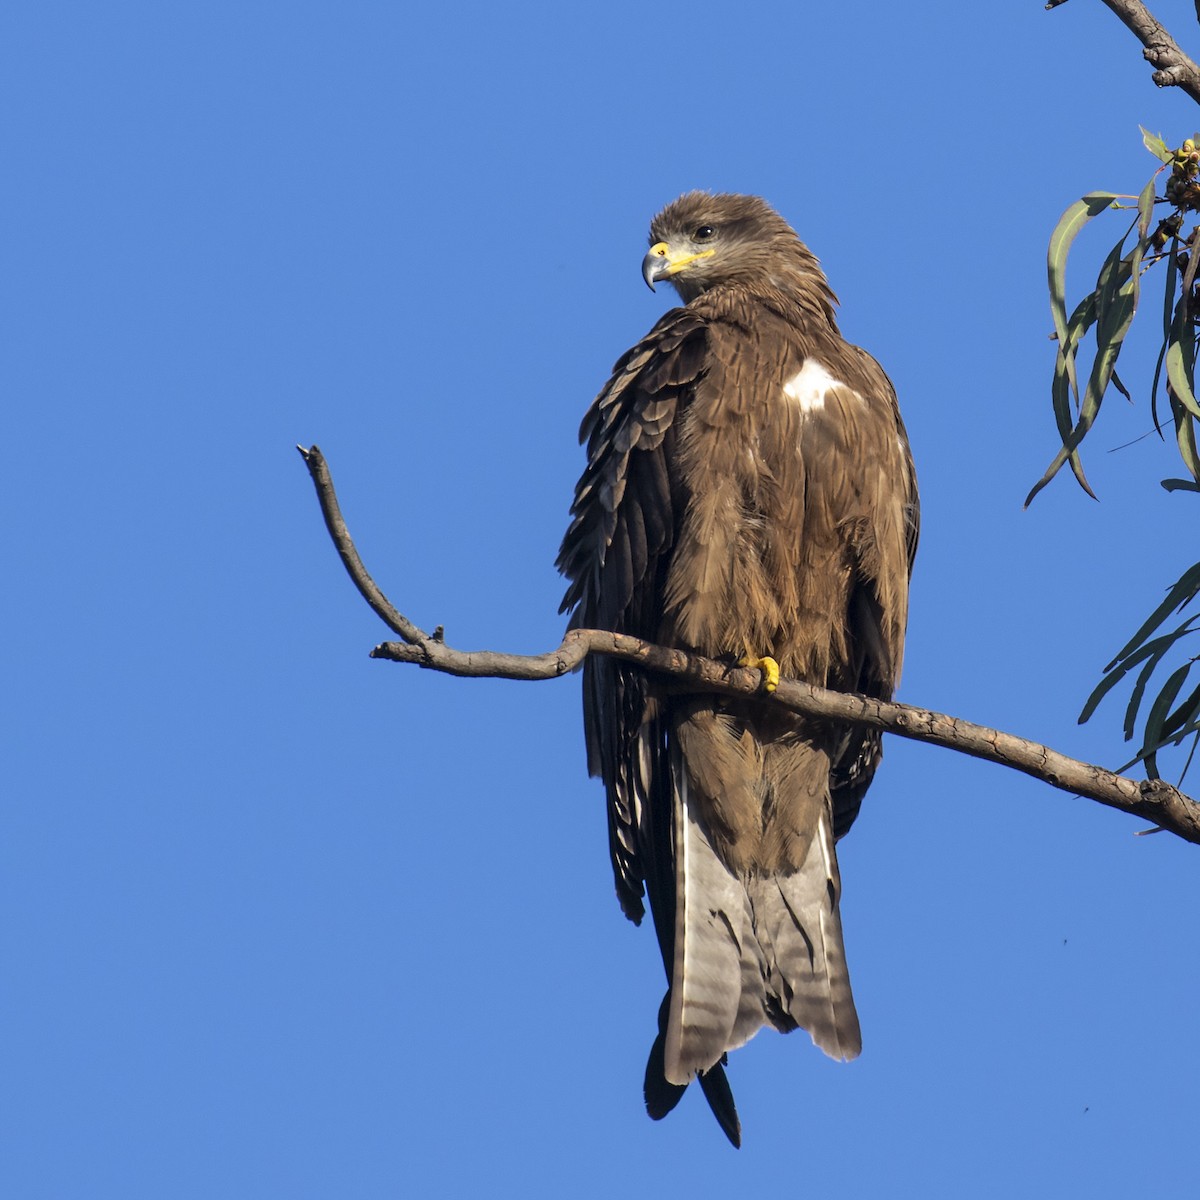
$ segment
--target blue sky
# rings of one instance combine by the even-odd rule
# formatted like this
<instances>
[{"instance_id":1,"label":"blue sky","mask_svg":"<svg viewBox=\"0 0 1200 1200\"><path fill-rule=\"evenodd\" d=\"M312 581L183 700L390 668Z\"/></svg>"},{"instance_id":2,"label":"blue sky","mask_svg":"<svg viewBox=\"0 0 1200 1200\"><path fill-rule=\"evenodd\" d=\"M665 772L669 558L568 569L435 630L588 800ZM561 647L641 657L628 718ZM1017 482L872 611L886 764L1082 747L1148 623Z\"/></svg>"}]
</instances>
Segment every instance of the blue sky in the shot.
<instances>
[{"instance_id":1,"label":"blue sky","mask_svg":"<svg viewBox=\"0 0 1200 1200\"><path fill-rule=\"evenodd\" d=\"M1085 457L1101 504L1060 479L1024 513L1020 502L1054 453L1044 244L1065 205L1094 187L1135 192L1154 169L1137 124L1180 142L1200 121L1185 96L1155 92L1133 37L1099 4L755 4L519 5L55 3L49 0L0 17L4 58L4 553L6 799L1 807L0 1186L19 1198L744 1195L768 1188L847 1196L1194 1195L1199 1056L1196 850L1099 807L941 750L893 741L859 822L841 848L847 946L865 1038L862 1059L839 1067L798 1036L761 1035L731 1063L746 1145L733 1153L696 1094L657 1126L643 1115L639 1086L662 986L652 935L625 922L612 895L600 787L584 775L577 683L461 682L367 659L385 632L354 594L327 541L295 443L319 443L330 459L350 526L374 575L405 613L460 646L541 652L561 635L554 557L581 462L576 426L614 360L670 303L638 278L649 217L693 186L765 194L819 254L841 299L843 331L876 355L895 379L917 459L925 511L901 698L1037 738L1091 761L1122 762L1119 703L1074 724L1100 669L1195 554L1188 497L1161 492L1173 452L1144 434L1148 410L1113 397ZM1156 345L1147 327L1123 373L1143 394ZM1158 3L1157 15L1196 46L1192 5Z\"/></svg>"}]
</instances>

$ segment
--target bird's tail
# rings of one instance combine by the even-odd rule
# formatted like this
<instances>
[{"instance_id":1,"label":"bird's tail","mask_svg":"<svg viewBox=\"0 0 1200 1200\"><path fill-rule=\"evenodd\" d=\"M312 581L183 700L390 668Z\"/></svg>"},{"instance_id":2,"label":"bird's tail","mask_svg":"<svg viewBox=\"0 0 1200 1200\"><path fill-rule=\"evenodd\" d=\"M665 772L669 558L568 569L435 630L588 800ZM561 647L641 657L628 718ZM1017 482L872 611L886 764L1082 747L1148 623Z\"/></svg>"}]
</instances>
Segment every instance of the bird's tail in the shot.
<instances>
[{"instance_id":1,"label":"bird's tail","mask_svg":"<svg viewBox=\"0 0 1200 1200\"><path fill-rule=\"evenodd\" d=\"M840 879L829 811L824 811L803 864L796 872L750 878L747 884L758 942L767 968L764 984L765 1019L783 1031L799 1027L809 1032L815 1045L837 1060L851 1060L861 1053L861 1033L848 973L839 908Z\"/></svg>"},{"instance_id":2,"label":"bird's tail","mask_svg":"<svg viewBox=\"0 0 1200 1200\"><path fill-rule=\"evenodd\" d=\"M691 801L686 769L677 750L672 761L675 820L676 900L674 954L662 1042L662 1073L666 1083L679 1087L721 1064L727 1051L742 1045L766 1023L786 1032L798 1027L808 1030L816 1044L833 1058L852 1059L861 1051L861 1037L849 981L839 913L840 882L828 803L823 809L800 869L786 873L741 875L728 868L716 852L701 815Z\"/></svg>"}]
</instances>

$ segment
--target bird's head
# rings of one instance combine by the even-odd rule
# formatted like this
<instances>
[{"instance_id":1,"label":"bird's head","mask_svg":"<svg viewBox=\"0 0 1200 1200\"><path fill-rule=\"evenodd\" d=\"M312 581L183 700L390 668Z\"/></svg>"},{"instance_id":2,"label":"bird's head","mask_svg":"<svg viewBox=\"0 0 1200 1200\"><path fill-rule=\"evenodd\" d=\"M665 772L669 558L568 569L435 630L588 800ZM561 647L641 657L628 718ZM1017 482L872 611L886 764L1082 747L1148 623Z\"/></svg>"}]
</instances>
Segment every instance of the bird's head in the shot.
<instances>
[{"instance_id":1,"label":"bird's head","mask_svg":"<svg viewBox=\"0 0 1200 1200\"><path fill-rule=\"evenodd\" d=\"M714 286L732 283L787 292L815 286L828 294L828 288L817 260L785 220L758 196L692 191L671 202L652 221L650 233L651 248L643 260L642 274L650 288L663 279L673 284L685 304Z\"/></svg>"}]
</instances>

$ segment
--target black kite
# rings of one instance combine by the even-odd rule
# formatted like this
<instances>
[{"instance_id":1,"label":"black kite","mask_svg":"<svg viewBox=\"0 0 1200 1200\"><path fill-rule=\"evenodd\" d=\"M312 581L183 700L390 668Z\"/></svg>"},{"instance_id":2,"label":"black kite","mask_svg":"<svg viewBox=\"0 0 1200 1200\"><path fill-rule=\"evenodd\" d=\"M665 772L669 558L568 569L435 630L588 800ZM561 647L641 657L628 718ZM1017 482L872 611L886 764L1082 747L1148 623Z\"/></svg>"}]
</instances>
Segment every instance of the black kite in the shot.
<instances>
[{"instance_id":1,"label":"black kite","mask_svg":"<svg viewBox=\"0 0 1200 1200\"><path fill-rule=\"evenodd\" d=\"M889 698L901 672L910 570L918 536L918 501L911 455L892 384L874 359L842 338L835 319L833 295L816 259L785 221L757 197L693 192L669 204L654 220L643 272L648 283L669 279L683 300L622 358L582 423L588 458L559 558L573 627L608 629L761 667L769 690L781 673L830 688ZM583 691L589 770L605 782L616 889L625 913L639 922L648 896L669 982L647 1068L644 1094L651 1117L664 1117L696 1075L727 1136L738 1145L741 1130L724 1070L726 1055L764 1026L807 1029L818 1046L834 1058L853 1059L862 1046L843 948L835 841L850 828L882 754L877 732L800 719L765 702L682 693L624 663L599 656L585 664Z\"/></svg>"}]
</instances>

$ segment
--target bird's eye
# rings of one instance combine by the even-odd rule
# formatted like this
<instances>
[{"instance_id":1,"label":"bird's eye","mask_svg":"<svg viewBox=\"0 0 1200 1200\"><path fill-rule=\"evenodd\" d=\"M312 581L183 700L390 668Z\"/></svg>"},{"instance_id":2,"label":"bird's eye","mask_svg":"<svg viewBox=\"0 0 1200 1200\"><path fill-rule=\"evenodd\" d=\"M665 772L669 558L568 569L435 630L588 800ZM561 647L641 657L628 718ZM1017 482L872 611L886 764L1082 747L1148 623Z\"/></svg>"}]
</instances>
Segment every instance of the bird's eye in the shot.
<instances>
[{"instance_id":1,"label":"bird's eye","mask_svg":"<svg viewBox=\"0 0 1200 1200\"><path fill-rule=\"evenodd\" d=\"M710 225L702 225L696 229L693 235L693 240L698 241L705 241L709 240L714 236L715 232L714 228Z\"/></svg>"}]
</instances>

